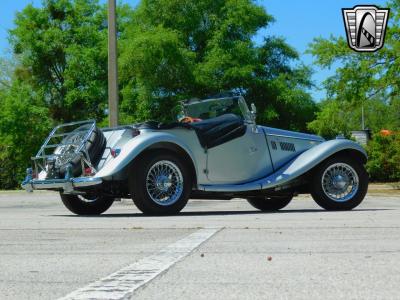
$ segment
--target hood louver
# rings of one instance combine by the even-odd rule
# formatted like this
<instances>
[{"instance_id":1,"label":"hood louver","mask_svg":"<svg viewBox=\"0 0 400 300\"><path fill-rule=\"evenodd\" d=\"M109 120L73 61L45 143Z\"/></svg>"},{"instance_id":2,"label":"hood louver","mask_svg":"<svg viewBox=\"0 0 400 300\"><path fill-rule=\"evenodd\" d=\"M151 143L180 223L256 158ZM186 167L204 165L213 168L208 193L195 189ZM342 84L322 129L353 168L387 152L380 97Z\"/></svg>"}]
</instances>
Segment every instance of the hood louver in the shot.
<instances>
[{"instance_id":1,"label":"hood louver","mask_svg":"<svg viewBox=\"0 0 400 300\"><path fill-rule=\"evenodd\" d=\"M282 151L287 151L294 152L296 151L295 147L293 143L281 142L279 143Z\"/></svg>"}]
</instances>

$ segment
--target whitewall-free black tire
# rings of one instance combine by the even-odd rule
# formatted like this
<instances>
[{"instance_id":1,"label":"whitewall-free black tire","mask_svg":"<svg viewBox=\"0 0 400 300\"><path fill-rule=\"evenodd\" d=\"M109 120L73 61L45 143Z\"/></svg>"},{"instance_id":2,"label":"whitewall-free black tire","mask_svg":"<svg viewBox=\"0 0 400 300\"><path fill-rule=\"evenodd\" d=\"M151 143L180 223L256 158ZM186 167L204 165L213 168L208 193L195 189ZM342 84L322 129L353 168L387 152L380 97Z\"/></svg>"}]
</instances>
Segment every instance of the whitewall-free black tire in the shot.
<instances>
[{"instance_id":1,"label":"whitewall-free black tire","mask_svg":"<svg viewBox=\"0 0 400 300\"><path fill-rule=\"evenodd\" d=\"M129 185L133 201L139 210L148 215L171 215L179 213L183 209L187 203L192 189L192 182L189 170L185 162L173 153L163 150L149 152L142 156L138 162L134 166L131 172L129 180Z\"/></svg>"},{"instance_id":2,"label":"whitewall-free black tire","mask_svg":"<svg viewBox=\"0 0 400 300\"><path fill-rule=\"evenodd\" d=\"M350 157L342 156L335 156L328 159L317 167L312 176L310 184L310 191L313 198L318 205L327 210L350 210L358 206L363 200L367 192L368 186L368 174L363 164L358 160Z\"/></svg>"},{"instance_id":3,"label":"whitewall-free black tire","mask_svg":"<svg viewBox=\"0 0 400 300\"><path fill-rule=\"evenodd\" d=\"M276 211L281 209L285 207L290 203L293 198L293 195L285 195L287 196L262 197L256 197L247 199L247 200L253 207L258 209L262 211Z\"/></svg>"},{"instance_id":4,"label":"whitewall-free black tire","mask_svg":"<svg viewBox=\"0 0 400 300\"><path fill-rule=\"evenodd\" d=\"M99 215L106 211L113 203L115 198L100 196L86 196L67 194L60 193L61 199L66 208L75 214L80 215Z\"/></svg>"}]
</instances>

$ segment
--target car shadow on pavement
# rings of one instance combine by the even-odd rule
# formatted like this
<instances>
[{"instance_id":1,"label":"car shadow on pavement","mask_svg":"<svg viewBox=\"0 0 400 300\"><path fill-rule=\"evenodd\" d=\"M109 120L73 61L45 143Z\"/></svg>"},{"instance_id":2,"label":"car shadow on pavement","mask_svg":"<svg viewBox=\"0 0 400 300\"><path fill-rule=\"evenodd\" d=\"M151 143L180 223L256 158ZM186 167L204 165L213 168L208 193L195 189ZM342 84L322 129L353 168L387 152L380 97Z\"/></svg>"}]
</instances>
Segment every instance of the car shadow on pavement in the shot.
<instances>
[{"instance_id":1,"label":"car shadow on pavement","mask_svg":"<svg viewBox=\"0 0 400 300\"><path fill-rule=\"evenodd\" d=\"M142 218L156 217L160 218L165 217L169 218L172 217L199 216L214 216L243 215L252 215L275 214L300 213L337 213L342 211L329 211L322 209L296 209L292 210L282 210L270 212L266 212L250 210L243 210L221 211L184 211L179 213L175 215L162 216L153 216L145 215L141 213L113 213L98 215L72 215L68 214L56 215L51 215L57 217L73 217L77 218L81 217L100 218L113 218L136 217L144 217ZM363 212L378 211L382 211L395 210L393 209L354 209L350 211L344 211L350 213Z\"/></svg>"}]
</instances>

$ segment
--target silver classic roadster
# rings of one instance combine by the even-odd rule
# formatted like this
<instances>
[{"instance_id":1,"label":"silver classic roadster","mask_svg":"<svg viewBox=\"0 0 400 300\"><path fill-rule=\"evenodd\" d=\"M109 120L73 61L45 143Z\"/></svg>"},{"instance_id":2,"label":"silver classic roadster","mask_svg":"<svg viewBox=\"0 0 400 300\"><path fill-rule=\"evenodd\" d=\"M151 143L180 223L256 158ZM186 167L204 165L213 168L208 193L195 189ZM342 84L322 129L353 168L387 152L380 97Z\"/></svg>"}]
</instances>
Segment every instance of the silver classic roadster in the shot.
<instances>
[{"instance_id":1,"label":"silver classic roadster","mask_svg":"<svg viewBox=\"0 0 400 300\"><path fill-rule=\"evenodd\" d=\"M249 109L242 96L185 101L182 105L182 114L176 123L164 124L153 121L113 128L99 129L94 120L64 124L54 128L33 160L33 168L29 168L22 187L28 191L39 190L51 190L58 191L65 206L74 214L101 214L109 208L115 199L131 197L138 208L145 214L157 215L176 214L184 208L189 198L202 199L221 199L244 198L254 207L263 211L271 211L283 209L297 193L310 193L317 204L328 210L350 210L360 204L366 194L368 186L368 175L364 166L367 160L366 152L359 144L342 138L326 141L318 136L260 126L255 123L256 109L254 105Z\"/></svg>"}]
</instances>

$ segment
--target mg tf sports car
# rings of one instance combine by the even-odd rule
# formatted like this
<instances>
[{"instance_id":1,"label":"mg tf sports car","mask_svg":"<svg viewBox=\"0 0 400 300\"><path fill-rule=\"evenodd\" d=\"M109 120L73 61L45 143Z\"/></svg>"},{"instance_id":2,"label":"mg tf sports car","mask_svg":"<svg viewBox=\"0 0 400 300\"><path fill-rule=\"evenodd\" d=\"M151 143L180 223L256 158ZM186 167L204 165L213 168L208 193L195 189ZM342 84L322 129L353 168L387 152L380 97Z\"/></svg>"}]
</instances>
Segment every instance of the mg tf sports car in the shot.
<instances>
[{"instance_id":1,"label":"mg tf sports car","mask_svg":"<svg viewBox=\"0 0 400 300\"><path fill-rule=\"evenodd\" d=\"M358 143L341 138L327 141L318 136L283 130L257 125L255 121L256 109L254 105L249 109L242 96L202 100L194 99L182 102L182 113L178 122L167 124L152 121L121 127L98 129L94 120L64 124L53 129L33 159L33 167L28 169L22 187L28 191L39 190L51 190L59 192L64 205L74 214L100 214L106 211L117 198L131 198L140 211L146 214L156 215L175 214L182 210L190 198L201 199L221 199L244 198L254 207L263 211L271 211L283 209L297 193L310 193L318 205L328 210L350 210L360 204L366 194L368 186L368 175L364 166L367 160L366 152Z\"/></svg>"}]
</instances>

